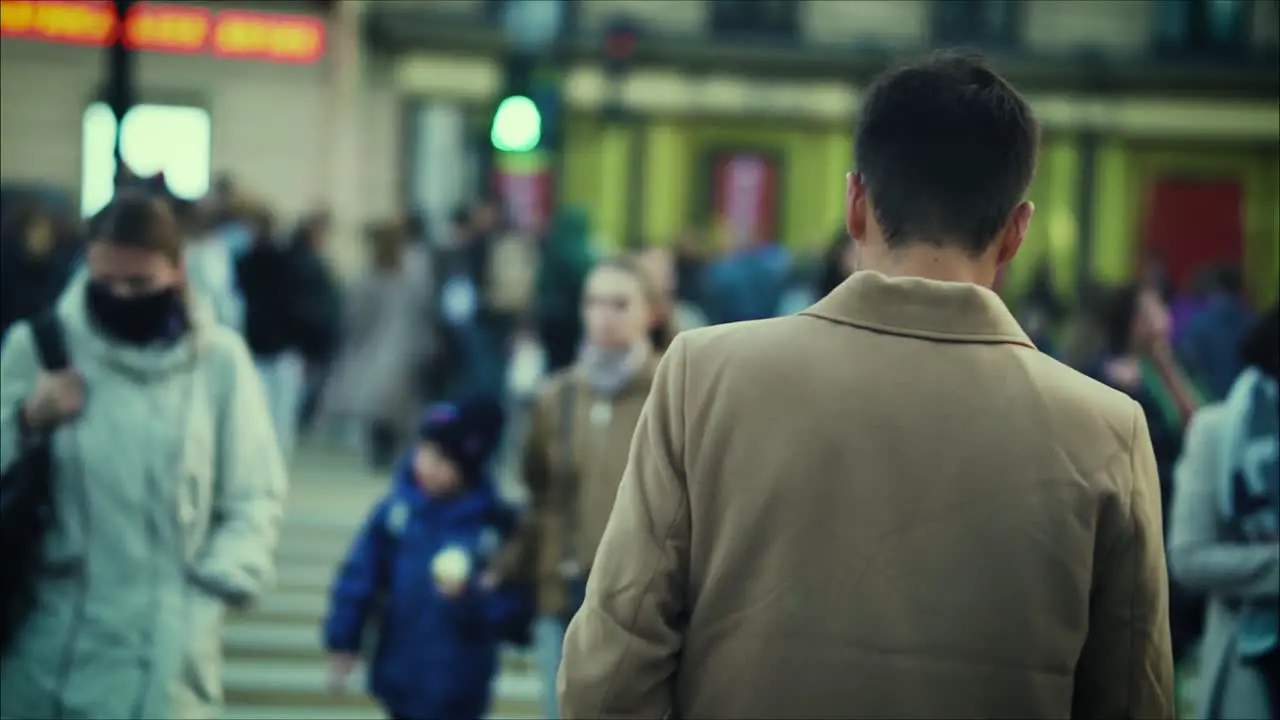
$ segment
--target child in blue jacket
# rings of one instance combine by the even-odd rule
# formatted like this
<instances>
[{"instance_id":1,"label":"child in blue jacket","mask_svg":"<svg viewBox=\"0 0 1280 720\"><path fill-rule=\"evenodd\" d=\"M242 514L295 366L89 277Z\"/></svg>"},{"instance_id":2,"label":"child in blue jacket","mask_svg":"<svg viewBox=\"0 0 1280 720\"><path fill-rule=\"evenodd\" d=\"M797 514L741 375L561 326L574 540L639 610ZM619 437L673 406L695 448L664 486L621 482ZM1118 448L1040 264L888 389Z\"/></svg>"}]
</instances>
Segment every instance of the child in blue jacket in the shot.
<instances>
[{"instance_id":1,"label":"child in blue jacket","mask_svg":"<svg viewBox=\"0 0 1280 720\"><path fill-rule=\"evenodd\" d=\"M515 528L516 514L500 500L487 470L502 433L502 409L495 401L479 400L456 405L437 405L428 410L421 425L419 446L399 464L390 493L374 507L334 583L329 614L324 629L324 643L331 656L331 680L340 688L354 668L371 624L377 624L367 687L393 718L428 718L444 720L477 720L488 712L491 684L498 670L499 642L522 634L532 617L532 597L520 588L496 587L485 579L487 561Z\"/></svg>"}]
</instances>

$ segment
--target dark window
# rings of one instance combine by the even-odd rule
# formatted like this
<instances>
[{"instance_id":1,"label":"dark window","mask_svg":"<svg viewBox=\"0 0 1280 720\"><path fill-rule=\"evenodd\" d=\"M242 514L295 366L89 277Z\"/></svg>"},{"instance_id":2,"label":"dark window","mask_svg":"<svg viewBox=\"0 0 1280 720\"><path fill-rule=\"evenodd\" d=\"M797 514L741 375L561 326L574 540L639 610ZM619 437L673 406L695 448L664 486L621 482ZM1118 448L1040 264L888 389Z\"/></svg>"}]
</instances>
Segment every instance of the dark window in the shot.
<instances>
[{"instance_id":1,"label":"dark window","mask_svg":"<svg viewBox=\"0 0 1280 720\"><path fill-rule=\"evenodd\" d=\"M799 2L795 0L712 0L709 4L712 36L727 39L757 39L794 40L798 37Z\"/></svg>"},{"instance_id":2,"label":"dark window","mask_svg":"<svg viewBox=\"0 0 1280 720\"><path fill-rule=\"evenodd\" d=\"M1244 0L1162 0L1156 3L1155 43L1157 52L1165 56L1186 57L1231 57L1248 53L1251 2Z\"/></svg>"},{"instance_id":3,"label":"dark window","mask_svg":"<svg viewBox=\"0 0 1280 720\"><path fill-rule=\"evenodd\" d=\"M946 46L968 45L980 48L1005 49L1016 47L1020 43L1023 5L1022 0L935 0L932 6L932 36L935 45Z\"/></svg>"}]
</instances>

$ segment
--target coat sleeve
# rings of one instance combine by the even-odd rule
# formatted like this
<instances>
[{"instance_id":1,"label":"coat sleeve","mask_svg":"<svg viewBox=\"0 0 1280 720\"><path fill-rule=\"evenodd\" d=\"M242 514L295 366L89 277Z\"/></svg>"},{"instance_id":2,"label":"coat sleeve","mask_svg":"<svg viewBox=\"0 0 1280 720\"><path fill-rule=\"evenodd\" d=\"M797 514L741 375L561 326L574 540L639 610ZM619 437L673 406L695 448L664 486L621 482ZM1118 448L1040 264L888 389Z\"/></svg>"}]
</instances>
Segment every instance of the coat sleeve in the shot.
<instances>
[{"instance_id":1,"label":"coat sleeve","mask_svg":"<svg viewBox=\"0 0 1280 720\"><path fill-rule=\"evenodd\" d=\"M21 453L19 416L22 404L34 389L40 369L36 354L34 338L28 324L24 322L15 324L9 331L0 354L0 475L7 471L18 459Z\"/></svg>"},{"instance_id":2,"label":"coat sleeve","mask_svg":"<svg viewBox=\"0 0 1280 720\"><path fill-rule=\"evenodd\" d=\"M285 464L276 440L260 381L244 343L231 331L220 328L218 345L226 356L226 368L222 378L218 430L217 460L212 527L205 551L194 567L194 579L199 585L232 603L241 603L255 599L274 578L274 554L282 518L288 482Z\"/></svg>"},{"instance_id":3,"label":"coat sleeve","mask_svg":"<svg viewBox=\"0 0 1280 720\"><path fill-rule=\"evenodd\" d=\"M323 629L324 648L332 652L355 653L359 651L365 625L379 591L388 584L388 562L384 528L388 503L384 500L377 505L360 530L335 579L331 592L329 611Z\"/></svg>"},{"instance_id":4,"label":"coat sleeve","mask_svg":"<svg viewBox=\"0 0 1280 720\"><path fill-rule=\"evenodd\" d=\"M518 519L513 531L492 563L491 568L501 579L514 583L536 583L536 566L540 541L540 519L547 509L550 477L548 450L552 431L548 426L546 398L543 394L534 406L530 418L530 426L521 454L521 475L529 494L529 507Z\"/></svg>"},{"instance_id":5,"label":"coat sleeve","mask_svg":"<svg viewBox=\"0 0 1280 720\"><path fill-rule=\"evenodd\" d=\"M1128 452L1121 452L1110 470L1118 476L1121 498L1104 505L1099 519L1088 636L1076 666L1072 718L1174 719L1175 703L1168 598L1168 583L1163 544L1159 480L1146 422L1141 409L1134 403Z\"/></svg>"},{"instance_id":6,"label":"coat sleeve","mask_svg":"<svg viewBox=\"0 0 1280 720\"><path fill-rule=\"evenodd\" d=\"M1280 595L1280 546L1273 542L1260 542L1251 545L1225 541L1219 534L1219 486L1227 481L1223 476L1223 443L1226 427L1221 408L1209 408L1197 414L1189 426L1184 451L1176 467L1169 544L1170 567L1176 579L1186 588L1242 599L1267 597L1274 598Z\"/></svg>"},{"instance_id":7,"label":"coat sleeve","mask_svg":"<svg viewBox=\"0 0 1280 720\"><path fill-rule=\"evenodd\" d=\"M686 594L691 526L684 463L685 424L683 415L686 356L684 337L678 337L662 361L632 441L628 463L589 578L584 605L568 627L558 682L559 699L565 718L663 718L673 711L674 686L683 639L683 619L687 617Z\"/></svg>"},{"instance_id":8,"label":"coat sleeve","mask_svg":"<svg viewBox=\"0 0 1280 720\"><path fill-rule=\"evenodd\" d=\"M485 620L494 635L504 641L520 645L527 645L534 612L534 603L531 590L527 585L504 585L490 591L485 599Z\"/></svg>"},{"instance_id":9,"label":"coat sleeve","mask_svg":"<svg viewBox=\"0 0 1280 720\"><path fill-rule=\"evenodd\" d=\"M518 573L509 576L498 570L499 583L486 601L486 621L501 639L522 646L528 644L534 612L533 585L528 561L518 557ZM503 504L495 514L496 525L504 540L504 549L497 554L495 562L502 559L507 546L520 542L522 533L526 532L527 519L511 505ZM527 548L517 545L520 550L527 552Z\"/></svg>"}]
</instances>

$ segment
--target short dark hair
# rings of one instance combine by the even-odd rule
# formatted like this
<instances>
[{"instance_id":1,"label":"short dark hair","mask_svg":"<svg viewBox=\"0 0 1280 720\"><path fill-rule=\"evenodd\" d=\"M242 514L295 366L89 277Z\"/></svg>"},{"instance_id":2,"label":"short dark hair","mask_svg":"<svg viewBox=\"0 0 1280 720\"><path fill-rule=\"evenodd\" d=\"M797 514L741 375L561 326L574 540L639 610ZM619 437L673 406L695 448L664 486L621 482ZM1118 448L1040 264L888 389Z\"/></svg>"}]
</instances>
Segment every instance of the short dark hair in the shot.
<instances>
[{"instance_id":1,"label":"short dark hair","mask_svg":"<svg viewBox=\"0 0 1280 720\"><path fill-rule=\"evenodd\" d=\"M1024 195L1034 175L1039 139L1039 127L1027 102L979 56L954 52L943 52L883 74L870 87L862 108L855 141L856 162L887 243L892 247L920 241L937 245L959 245L977 255L987 249Z\"/></svg>"}]
</instances>

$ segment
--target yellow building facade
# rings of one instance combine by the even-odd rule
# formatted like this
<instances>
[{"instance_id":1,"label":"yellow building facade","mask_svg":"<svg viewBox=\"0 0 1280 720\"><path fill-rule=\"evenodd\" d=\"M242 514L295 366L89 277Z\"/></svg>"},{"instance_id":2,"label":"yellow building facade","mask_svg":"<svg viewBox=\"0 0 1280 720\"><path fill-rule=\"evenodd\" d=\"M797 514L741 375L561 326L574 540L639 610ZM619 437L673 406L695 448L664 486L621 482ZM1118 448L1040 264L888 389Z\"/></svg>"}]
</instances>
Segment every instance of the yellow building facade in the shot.
<instances>
[{"instance_id":1,"label":"yellow building facade","mask_svg":"<svg viewBox=\"0 0 1280 720\"><path fill-rule=\"evenodd\" d=\"M786 82L722 75L695 79L673 71L636 70L625 82L620 94L631 119L607 124L600 118L607 83L599 67L584 65L568 69L563 87L567 113L560 201L585 207L604 250L634 243L665 243L690 227L707 231L706 157L712 150L725 148L762 153L780 160L778 238L798 249L816 251L829 241L842 222L844 175L854 168L852 135L859 99L858 89L829 82ZM1014 298L1026 289L1036 264L1048 260L1058 289L1070 297L1083 274L1106 284L1133 278L1139 259L1147 193L1163 178L1222 180L1238 183L1242 193L1243 266L1249 288L1257 302L1274 302L1280 292L1280 110L1267 100L1099 97L1031 94L1028 98L1042 123L1043 137L1039 168L1029 196L1038 208L1026 245L1006 274L1006 290ZM418 56L399 77L419 94L433 92L432 78L448 78L455 97L464 86L477 102L491 102L497 91L498 69L490 59ZM1082 232L1082 190L1091 187L1087 217L1090 233ZM1092 183L1081 182L1091 162ZM1088 249L1079 245L1085 235L1091 238Z\"/></svg>"}]
</instances>

